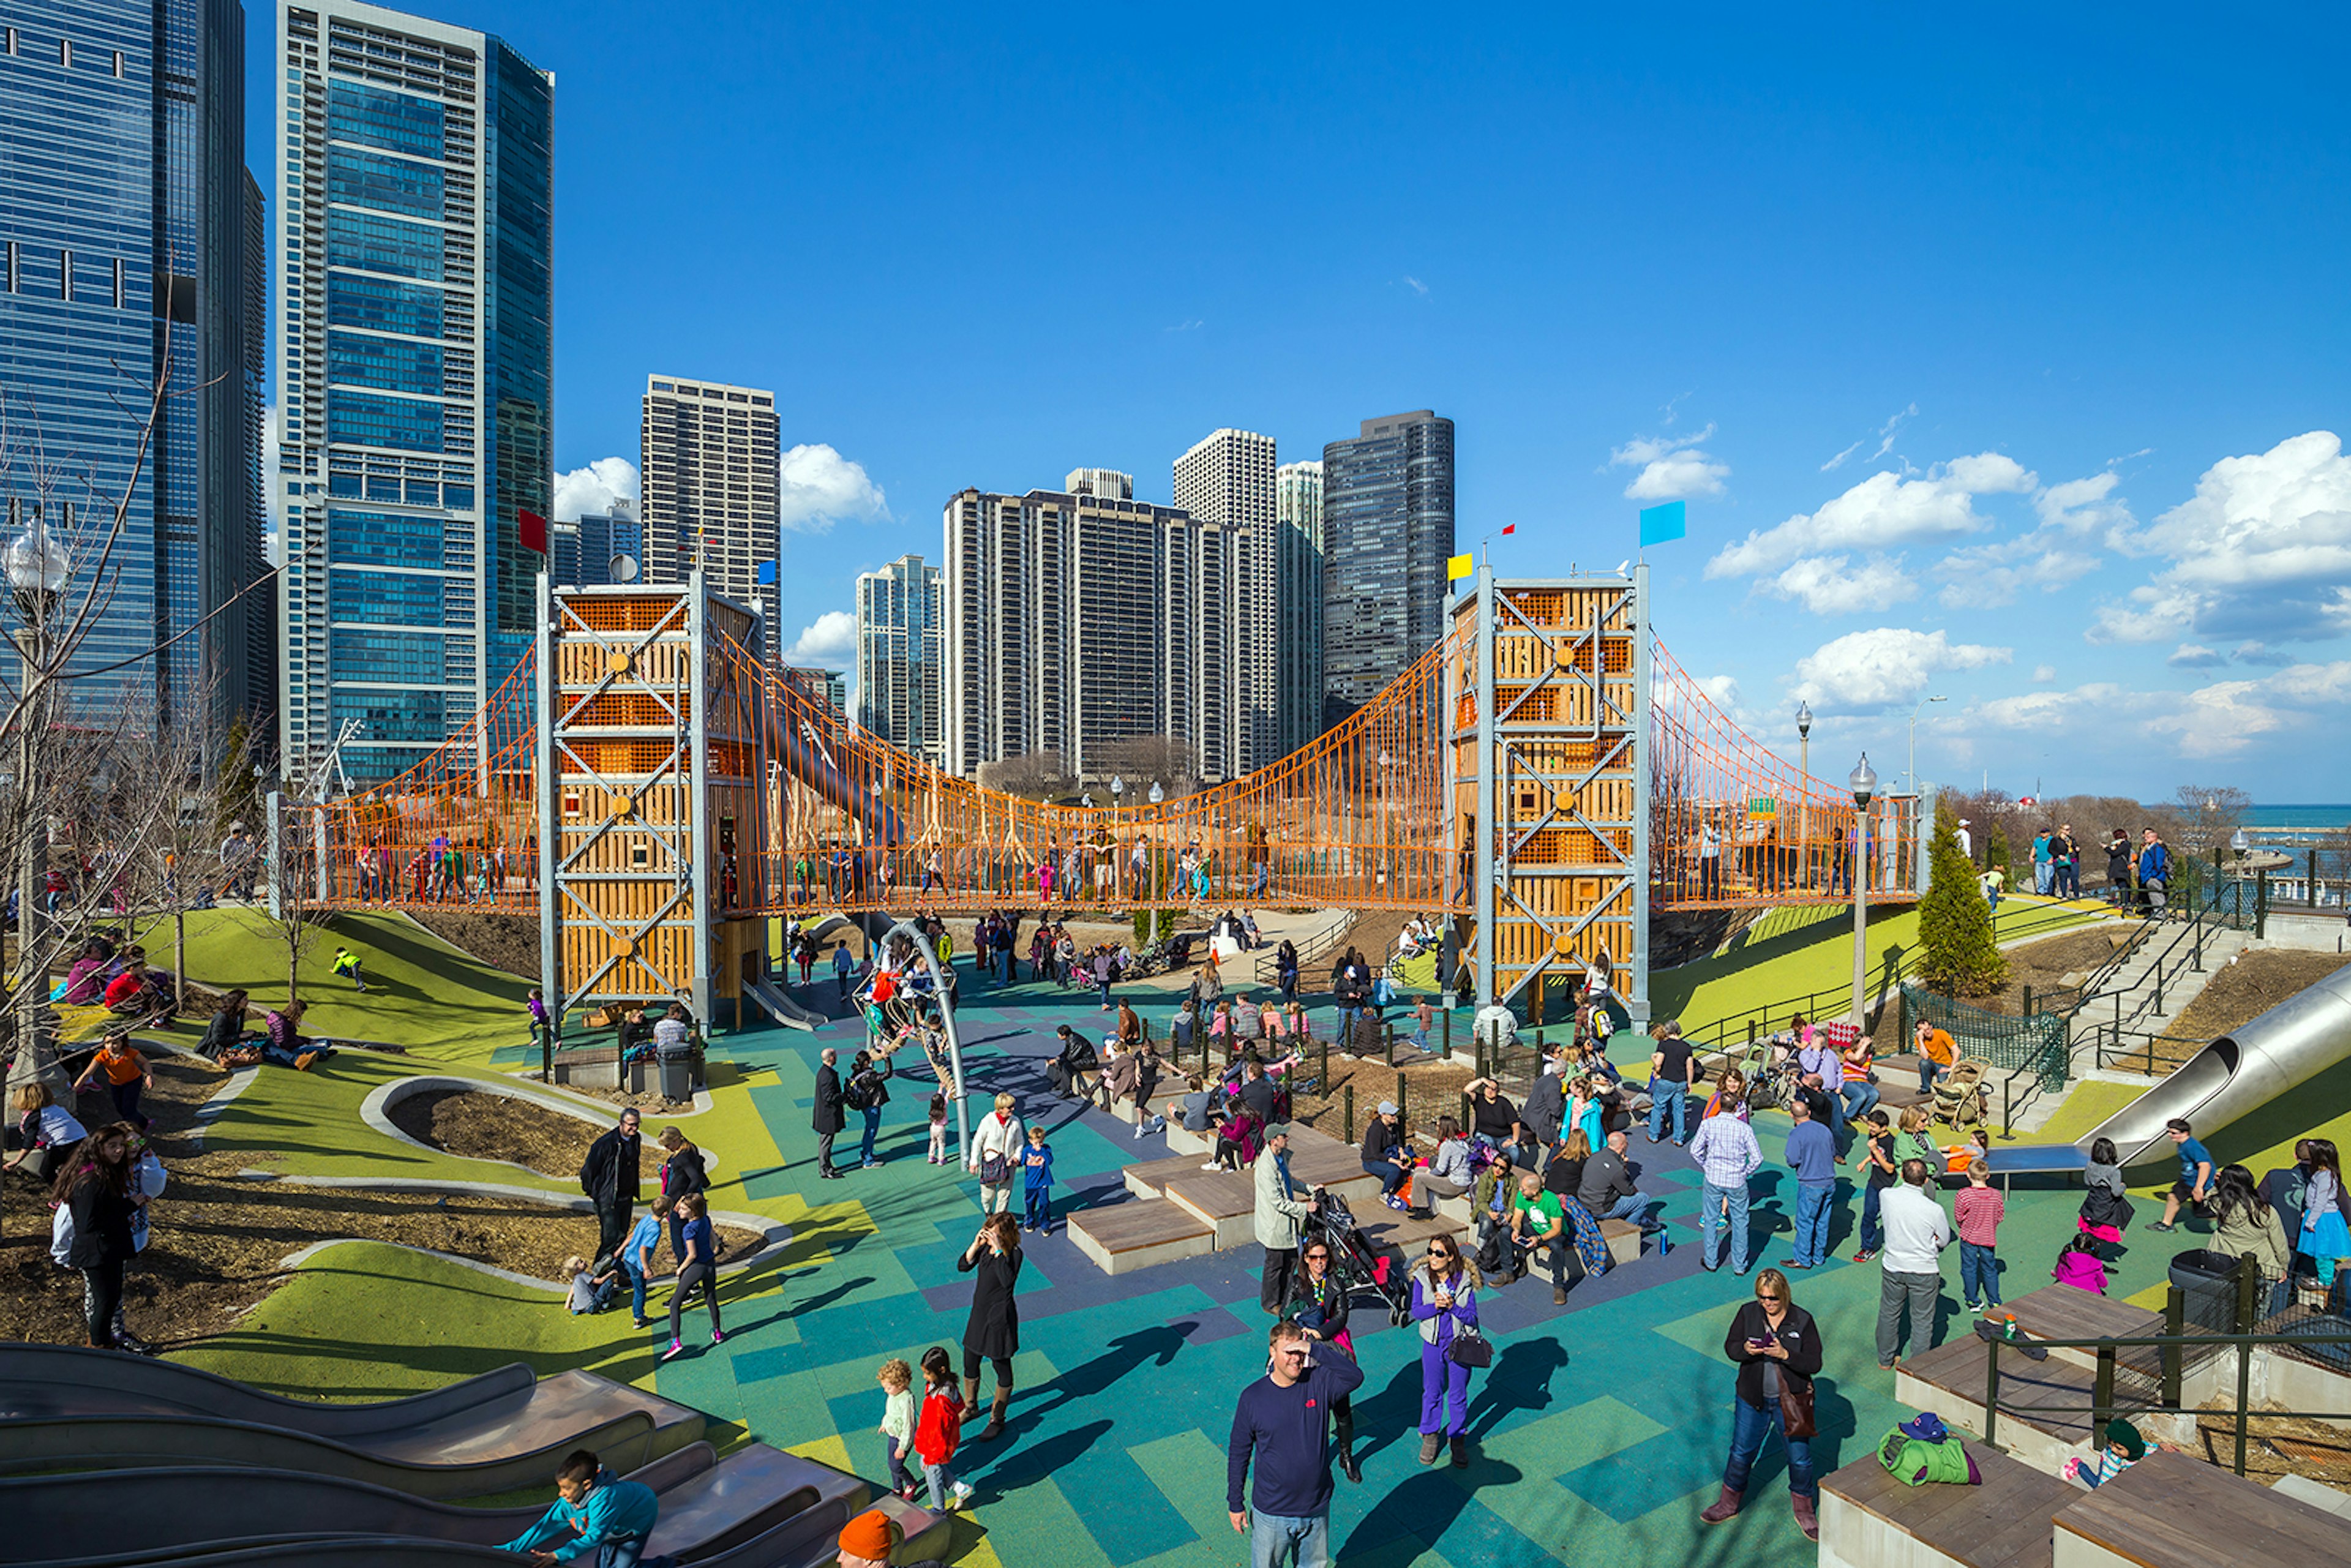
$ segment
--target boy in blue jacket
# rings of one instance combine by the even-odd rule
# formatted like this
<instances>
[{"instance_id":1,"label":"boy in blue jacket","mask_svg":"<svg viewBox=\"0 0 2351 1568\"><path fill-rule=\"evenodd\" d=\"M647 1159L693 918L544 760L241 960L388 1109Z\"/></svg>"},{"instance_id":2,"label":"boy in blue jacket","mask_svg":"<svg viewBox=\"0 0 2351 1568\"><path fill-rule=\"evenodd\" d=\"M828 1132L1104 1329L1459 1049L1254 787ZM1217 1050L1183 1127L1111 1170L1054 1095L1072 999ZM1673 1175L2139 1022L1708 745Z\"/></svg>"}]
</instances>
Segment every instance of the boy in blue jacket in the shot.
<instances>
[{"instance_id":1,"label":"boy in blue jacket","mask_svg":"<svg viewBox=\"0 0 2351 1568\"><path fill-rule=\"evenodd\" d=\"M567 1563L583 1560L600 1568L651 1568L663 1559L645 1559L643 1554L658 1514L658 1500L651 1488L622 1479L601 1466L596 1453L582 1448L568 1457L556 1472L559 1499L535 1525L500 1550L528 1554L538 1564Z\"/></svg>"}]
</instances>

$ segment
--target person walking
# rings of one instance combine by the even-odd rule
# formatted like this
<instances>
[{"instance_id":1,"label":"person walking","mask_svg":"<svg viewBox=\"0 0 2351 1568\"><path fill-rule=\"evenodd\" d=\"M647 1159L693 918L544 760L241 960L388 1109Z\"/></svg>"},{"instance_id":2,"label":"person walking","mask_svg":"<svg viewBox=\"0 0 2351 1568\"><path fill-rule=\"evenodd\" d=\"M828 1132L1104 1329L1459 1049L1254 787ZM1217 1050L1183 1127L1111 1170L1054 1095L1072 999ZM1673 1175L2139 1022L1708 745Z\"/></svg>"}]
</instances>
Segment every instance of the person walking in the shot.
<instances>
[{"instance_id":1,"label":"person walking","mask_svg":"<svg viewBox=\"0 0 2351 1568\"><path fill-rule=\"evenodd\" d=\"M1327 1418L1335 1403L1349 1396L1364 1380L1359 1365L1344 1356L1320 1354L1299 1323L1285 1319L1273 1324L1269 1335L1270 1362L1266 1376L1244 1388L1237 1403L1228 1451L1228 1507L1232 1529L1251 1538L1251 1568L1328 1568L1329 1513L1332 1490ZM1252 1460L1256 1469L1253 1514L1246 1502Z\"/></svg>"},{"instance_id":2,"label":"person walking","mask_svg":"<svg viewBox=\"0 0 2351 1568\"><path fill-rule=\"evenodd\" d=\"M1938 1201L1925 1190L1928 1175L1925 1162L1913 1157L1902 1163L1899 1181L1886 1192L1882 1207L1886 1240L1881 1257L1881 1292L1876 1338L1879 1369L1891 1372L1897 1364L1903 1306L1907 1303L1910 1324L1909 1351L1914 1357L1931 1348L1940 1282L1939 1253L1953 1241L1953 1232Z\"/></svg>"},{"instance_id":3,"label":"person walking","mask_svg":"<svg viewBox=\"0 0 2351 1568\"><path fill-rule=\"evenodd\" d=\"M1264 1254L1261 1280L1261 1307L1279 1318L1289 1297L1302 1222L1311 1210L1290 1173L1288 1160L1290 1129L1288 1124L1274 1124L1266 1127L1263 1146L1254 1164L1254 1230ZM1322 1189L1318 1185L1310 1190L1318 1193Z\"/></svg>"},{"instance_id":4,"label":"person walking","mask_svg":"<svg viewBox=\"0 0 2351 1568\"><path fill-rule=\"evenodd\" d=\"M591 1198L600 1229L595 1261L601 1263L612 1257L630 1230L634 1201L640 1188L640 1114L634 1108L622 1110L616 1125L591 1144L579 1176L583 1193Z\"/></svg>"},{"instance_id":5,"label":"person walking","mask_svg":"<svg viewBox=\"0 0 2351 1568\"><path fill-rule=\"evenodd\" d=\"M842 1083L838 1071L838 1049L829 1046L820 1051L820 1066L815 1075L811 1128L817 1135L817 1156L820 1178L835 1179L842 1175L832 1161L833 1140L846 1126L845 1106Z\"/></svg>"},{"instance_id":6,"label":"person walking","mask_svg":"<svg viewBox=\"0 0 2351 1568\"><path fill-rule=\"evenodd\" d=\"M1429 1240L1425 1260L1411 1275L1410 1316L1418 1325L1422 1341L1421 1364L1423 1389L1419 1463L1433 1465L1449 1440L1453 1466L1465 1469L1468 1462L1466 1434L1467 1393L1472 1357L1467 1343L1483 1341L1477 1332L1479 1274L1450 1235L1437 1235ZM1541 1192L1540 1180L1531 1175L1523 1180Z\"/></svg>"},{"instance_id":7,"label":"person walking","mask_svg":"<svg viewBox=\"0 0 2351 1568\"><path fill-rule=\"evenodd\" d=\"M716 1291L716 1249L714 1228L708 1218L705 1200L700 1193L681 1197L673 1213L682 1221L673 1249L679 1264L670 1300L671 1343L661 1359L665 1361L683 1354L682 1313L691 1291L699 1287L711 1324L711 1343L717 1346L725 1338Z\"/></svg>"},{"instance_id":8,"label":"person walking","mask_svg":"<svg viewBox=\"0 0 2351 1568\"><path fill-rule=\"evenodd\" d=\"M1811 1103L1801 1096L1791 1100L1792 1128L1785 1144L1785 1161L1797 1178L1797 1201L1792 1245L1794 1252L1783 1267L1807 1270L1823 1264L1828 1253L1835 1184L1834 1134L1826 1124L1813 1118Z\"/></svg>"},{"instance_id":9,"label":"person walking","mask_svg":"<svg viewBox=\"0 0 2351 1568\"><path fill-rule=\"evenodd\" d=\"M872 1168L883 1163L874 1148L882 1122L883 1109L891 1100L886 1086L889 1071L886 1059L861 1050L852 1060L852 1072L843 1097L845 1103L859 1110L863 1119L863 1133L860 1153L861 1168Z\"/></svg>"},{"instance_id":10,"label":"person walking","mask_svg":"<svg viewBox=\"0 0 2351 1568\"><path fill-rule=\"evenodd\" d=\"M1695 1075L1695 1052L1676 1025L1662 1022L1652 1031L1656 1040L1651 1065L1652 1108L1647 1136L1653 1145L1667 1135L1677 1147L1686 1144L1686 1106Z\"/></svg>"},{"instance_id":11,"label":"person walking","mask_svg":"<svg viewBox=\"0 0 2351 1568\"><path fill-rule=\"evenodd\" d=\"M1823 1365L1823 1349L1813 1316L1795 1305L1788 1280L1779 1270L1765 1267L1756 1277L1752 1299L1740 1305L1725 1335L1725 1354L1739 1366L1733 1406L1732 1437L1719 1499L1699 1514L1703 1524L1719 1524L1740 1513L1752 1466L1775 1430L1787 1445L1789 1481L1794 1519L1808 1540L1818 1541L1817 1481L1813 1470L1809 1442L1815 1431L1813 1380Z\"/></svg>"},{"instance_id":12,"label":"person walking","mask_svg":"<svg viewBox=\"0 0 2351 1568\"><path fill-rule=\"evenodd\" d=\"M1700 1218L1702 1237L1701 1266L1710 1272L1718 1268L1715 1248L1718 1231L1726 1221L1730 1231L1729 1253L1734 1272L1744 1277L1750 1267L1750 1177L1761 1163L1760 1145L1749 1122L1733 1115L1719 1115L1704 1120L1689 1147L1703 1174Z\"/></svg>"},{"instance_id":13,"label":"person walking","mask_svg":"<svg viewBox=\"0 0 2351 1568\"><path fill-rule=\"evenodd\" d=\"M709 1187L706 1162L703 1154L678 1127L667 1127L658 1140L666 1155L658 1174L662 1194L657 1207L668 1209L673 1216L673 1245L678 1245L683 1230L683 1219L675 1218L678 1202L687 1195L705 1195Z\"/></svg>"},{"instance_id":14,"label":"person walking","mask_svg":"<svg viewBox=\"0 0 2351 1568\"><path fill-rule=\"evenodd\" d=\"M1305 1331L1311 1342L1330 1345L1353 1362L1356 1357L1353 1338L1348 1329L1349 1292L1347 1283L1332 1270L1332 1252L1330 1244L1319 1237L1304 1244L1285 1315ZM1353 1453L1353 1416L1351 1398L1343 1395L1332 1404L1341 1470L1352 1483L1361 1484L1361 1469Z\"/></svg>"},{"instance_id":15,"label":"person walking","mask_svg":"<svg viewBox=\"0 0 2351 1568\"><path fill-rule=\"evenodd\" d=\"M1028 1134L1015 1109L1017 1103L1010 1092L1000 1092L996 1095L992 1113L982 1118L973 1136L966 1167L980 1179L980 1207L983 1214L1005 1214L1008 1209L1013 1190L1019 1183L1019 1172Z\"/></svg>"},{"instance_id":16,"label":"person walking","mask_svg":"<svg viewBox=\"0 0 2351 1568\"><path fill-rule=\"evenodd\" d=\"M973 1440L988 1442L1001 1436L1013 1387L1012 1359L1019 1352L1019 1320L1015 1289L1023 1260L1018 1227L1009 1213L989 1214L957 1261L957 1271L975 1274L973 1296L963 1341L963 1394L966 1409L977 1408L981 1363L986 1360L992 1368L996 1386L987 1423Z\"/></svg>"},{"instance_id":17,"label":"person walking","mask_svg":"<svg viewBox=\"0 0 2351 1568\"><path fill-rule=\"evenodd\" d=\"M121 1301L125 1266L136 1251L132 1233L137 1203L132 1188L134 1173L130 1150L135 1130L126 1122L102 1127L83 1140L59 1171L50 1189L52 1204L68 1212L73 1239L62 1260L83 1274L87 1344L93 1348L120 1348L113 1325Z\"/></svg>"}]
</instances>

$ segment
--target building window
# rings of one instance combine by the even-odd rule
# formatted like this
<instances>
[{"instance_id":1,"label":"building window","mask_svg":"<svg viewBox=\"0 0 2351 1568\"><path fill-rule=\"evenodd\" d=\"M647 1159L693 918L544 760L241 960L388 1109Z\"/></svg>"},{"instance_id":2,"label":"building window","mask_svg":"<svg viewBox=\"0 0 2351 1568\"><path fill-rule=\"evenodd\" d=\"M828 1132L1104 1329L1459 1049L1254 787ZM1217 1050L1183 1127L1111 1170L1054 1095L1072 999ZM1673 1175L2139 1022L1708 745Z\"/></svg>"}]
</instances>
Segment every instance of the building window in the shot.
<instances>
[{"instance_id":1,"label":"building window","mask_svg":"<svg viewBox=\"0 0 2351 1568\"><path fill-rule=\"evenodd\" d=\"M5 53L12 57L19 53L19 36L16 27L11 26L5 29Z\"/></svg>"}]
</instances>

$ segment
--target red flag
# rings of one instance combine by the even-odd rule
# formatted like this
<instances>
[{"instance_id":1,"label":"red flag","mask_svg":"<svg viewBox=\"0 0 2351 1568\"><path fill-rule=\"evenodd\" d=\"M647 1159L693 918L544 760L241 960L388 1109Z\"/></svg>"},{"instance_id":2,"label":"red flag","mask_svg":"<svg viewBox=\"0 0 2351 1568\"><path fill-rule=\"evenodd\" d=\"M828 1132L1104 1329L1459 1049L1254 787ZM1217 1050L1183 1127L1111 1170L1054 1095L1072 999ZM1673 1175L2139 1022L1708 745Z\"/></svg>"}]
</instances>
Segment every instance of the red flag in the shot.
<instances>
[{"instance_id":1,"label":"red flag","mask_svg":"<svg viewBox=\"0 0 2351 1568\"><path fill-rule=\"evenodd\" d=\"M544 517L529 510L517 508L517 519L520 543L524 548L543 555L549 554L547 521Z\"/></svg>"},{"instance_id":2,"label":"red flag","mask_svg":"<svg viewBox=\"0 0 2351 1568\"><path fill-rule=\"evenodd\" d=\"M1515 531L1515 523L1507 525L1499 531L1504 535L1510 535Z\"/></svg>"}]
</instances>

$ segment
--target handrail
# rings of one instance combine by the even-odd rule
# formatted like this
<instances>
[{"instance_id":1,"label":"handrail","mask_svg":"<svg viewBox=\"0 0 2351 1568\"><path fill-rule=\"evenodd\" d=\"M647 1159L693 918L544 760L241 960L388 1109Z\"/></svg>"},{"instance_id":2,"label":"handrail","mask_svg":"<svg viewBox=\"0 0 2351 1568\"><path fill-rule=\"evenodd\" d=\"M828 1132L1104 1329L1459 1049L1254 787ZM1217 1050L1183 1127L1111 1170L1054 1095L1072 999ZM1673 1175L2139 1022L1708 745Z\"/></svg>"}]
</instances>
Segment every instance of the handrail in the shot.
<instances>
[{"instance_id":1,"label":"handrail","mask_svg":"<svg viewBox=\"0 0 2351 1568\"><path fill-rule=\"evenodd\" d=\"M1336 945L1339 939L1360 921L1360 911L1347 910L1334 917L1332 921L1311 935L1297 949L1298 961L1302 971L1306 964L1329 953ZM1279 955L1279 943L1257 959L1253 976L1254 984L1271 984L1276 977L1269 967Z\"/></svg>"}]
</instances>

